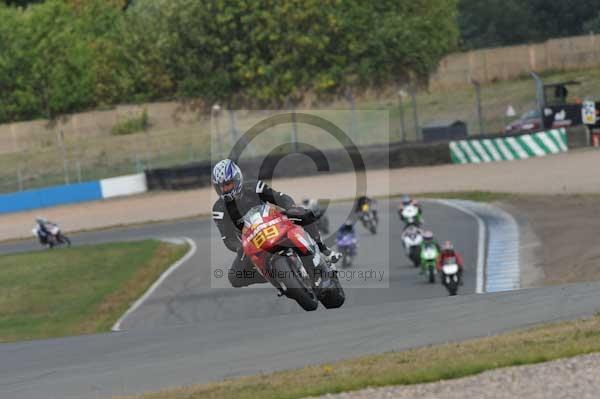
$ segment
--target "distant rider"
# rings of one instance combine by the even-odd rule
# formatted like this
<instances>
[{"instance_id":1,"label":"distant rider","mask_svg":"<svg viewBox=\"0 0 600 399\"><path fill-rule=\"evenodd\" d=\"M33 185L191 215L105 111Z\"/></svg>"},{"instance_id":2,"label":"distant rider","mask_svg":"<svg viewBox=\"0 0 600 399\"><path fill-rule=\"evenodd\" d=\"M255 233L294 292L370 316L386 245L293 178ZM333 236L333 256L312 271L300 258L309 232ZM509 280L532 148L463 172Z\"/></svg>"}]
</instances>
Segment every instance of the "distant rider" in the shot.
<instances>
[{"instance_id":1,"label":"distant rider","mask_svg":"<svg viewBox=\"0 0 600 399\"><path fill-rule=\"evenodd\" d=\"M402 222L407 223L407 221L403 214L404 209L409 206L414 206L418 211L416 218L419 225L422 224L422 219L423 211L420 204L415 200L412 199L409 195L405 194L402 198L402 202L398 209L398 214Z\"/></svg>"},{"instance_id":2,"label":"distant rider","mask_svg":"<svg viewBox=\"0 0 600 399\"><path fill-rule=\"evenodd\" d=\"M365 195L361 195L363 196L358 197L356 203L356 207L354 210L356 215L359 216L362 211L364 204L369 205L369 210L372 212L375 222L378 223L378 218L377 201Z\"/></svg>"},{"instance_id":3,"label":"distant rider","mask_svg":"<svg viewBox=\"0 0 600 399\"><path fill-rule=\"evenodd\" d=\"M233 287L241 287L256 283L266 282L264 278L257 272L250 259L244 256L241 244L241 232L243 225L242 218L252 207L265 203L270 203L287 210L293 211L295 219L301 220L298 224L302 225L307 233L314 239L320 250L332 263L336 263L340 258L340 254L331 250L324 244L314 221L316 217L313 212L297 207L291 197L283 193L276 191L260 180L252 182L244 182L242 173L239 167L230 159L224 159L216 164L212 173L212 183L219 197L213 206L212 213L214 221L220 231L222 240L227 248L237 254L228 274L229 280Z\"/></svg>"},{"instance_id":4,"label":"distant rider","mask_svg":"<svg viewBox=\"0 0 600 399\"><path fill-rule=\"evenodd\" d=\"M423 239L422 243L421 244L421 251L422 251L427 247L434 245L437 249L438 253L440 253L441 249L439 245L435 239L434 236L433 232L429 230L425 230L422 235ZM422 268L419 274L423 274L425 272ZM438 258L438 263L439 261L439 256Z\"/></svg>"},{"instance_id":5,"label":"distant rider","mask_svg":"<svg viewBox=\"0 0 600 399\"><path fill-rule=\"evenodd\" d=\"M356 256L356 233L354 227L354 222L350 219L345 221L343 225L338 230L336 238L336 242L338 246L338 250L341 243L345 243L342 245L347 245L348 241L348 237L353 244L351 247L350 256Z\"/></svg>"},{"instance_id":6,"label":"distant rider","mask_svg":"<svg viewBox=\"0 0 600 399\"><path fill-rule=\"evenodd\" d=\"M51 222L43 217L35 217L36 224L34 228L40 244L44 245L48 245L48 238L51 234L50 229L57 224Z\"/></svg>"},{"instance_id":7,"label":"distant rider","mask_svg":"<svg viewBox=\"0 0 600 399\"><path fill-rule=\"evenodd\" d=\"M446 241L442 248L440 257L438 259L437 266L437 270L441 271L445 261L451 260L450 261L457 264L459 268L459 279L461 286L464 280L462 279L464 268L463 263L463 259L459 252L455 250L454 245L450 241Z\"/></svg>"},{"instance_id":8,"label":"distant rider","mask_svg":"<svg viewBox=\"0 0 600 399\"><path fill-rule=\"evenodd\" d=\"M354 236L355 236L355 233L354 224L351 220L347 220L340 228L338 231L337 236L338 240L345 236L350 234Z\"/></svg>"}]
</instances>

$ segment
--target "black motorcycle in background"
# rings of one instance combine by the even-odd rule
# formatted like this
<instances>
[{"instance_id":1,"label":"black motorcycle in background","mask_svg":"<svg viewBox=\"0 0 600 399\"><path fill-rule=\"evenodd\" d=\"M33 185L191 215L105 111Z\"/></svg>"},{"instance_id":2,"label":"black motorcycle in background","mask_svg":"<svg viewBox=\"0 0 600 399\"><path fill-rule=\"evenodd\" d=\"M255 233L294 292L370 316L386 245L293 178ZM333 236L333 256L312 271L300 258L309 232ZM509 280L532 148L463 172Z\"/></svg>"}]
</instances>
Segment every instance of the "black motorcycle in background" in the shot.
<instances>
[{"instance_id":1,"label":"black motorcycle in background","mask_svg":"<svg viewBox=\"0 0 600 399\"><path fill-rule=\"evenodd\" d=\"M369 231L373 234L377 234L377 226L378 222L372 209L370 203L364 203L360 208L358 217L362 223L365 229Z\"/></svg>"}]
</instances>

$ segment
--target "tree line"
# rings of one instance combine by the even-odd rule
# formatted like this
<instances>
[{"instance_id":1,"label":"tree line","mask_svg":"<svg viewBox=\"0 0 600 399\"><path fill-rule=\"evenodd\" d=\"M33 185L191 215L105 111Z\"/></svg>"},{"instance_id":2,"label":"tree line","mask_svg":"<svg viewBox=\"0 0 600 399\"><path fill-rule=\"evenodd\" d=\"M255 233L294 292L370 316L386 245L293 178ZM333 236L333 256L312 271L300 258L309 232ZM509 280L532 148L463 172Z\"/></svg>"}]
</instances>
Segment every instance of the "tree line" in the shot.
<instances>
[{"instance_id":1,"label":"tree line","mask_svg":"<svg viewBox=\"0 0 600 399\"><path fill-rule=\"evenodd\" d=\"M555 0L460 0L458 19L461 35L461 46L466 49L502 46L538 42L553 38L586 34L591 32L600 33L600 0L579 0L575 1Z\"/></svg>"},{"instance_id":2,"label":"tree line","mask_svg":"<svg viewBox=\"0 0 600 399\"><path fill-rule=\"evenodd\" d=\"M111 106L115 104L179 98L200 98L208 105L217 100L233 107L284 106L299 101L309 92L321 96L334 96L353 90L426 77L445 54L456 49L459 34L456 23L457 0L380 0L373 2L358 0L91 0L48 0L27 5L25 1L14 0L0 6L0 122L56 117L68 113Z\"/></svg>"}]
</instances>

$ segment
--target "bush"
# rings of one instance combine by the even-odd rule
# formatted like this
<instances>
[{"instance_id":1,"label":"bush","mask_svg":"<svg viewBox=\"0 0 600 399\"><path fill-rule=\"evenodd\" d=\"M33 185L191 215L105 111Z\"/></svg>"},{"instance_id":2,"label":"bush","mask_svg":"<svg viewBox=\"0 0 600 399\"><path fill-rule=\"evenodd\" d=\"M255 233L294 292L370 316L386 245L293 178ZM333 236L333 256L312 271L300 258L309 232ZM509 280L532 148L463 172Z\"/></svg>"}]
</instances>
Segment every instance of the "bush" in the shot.
<instances>
[{"instance_id":1,"label":"bush","mask_svg":"<svg viewBox=\"0 0 600 399\"><path fill-rule=\"evenodd\" d=\"M136 133L141 131L145 131L150 126L149 119L146 109L144 109L142 113L139 117L131 118L124 121L118 123L112 128L111 133L114 135L124 135Z\"/></svg>"}]
</instances>

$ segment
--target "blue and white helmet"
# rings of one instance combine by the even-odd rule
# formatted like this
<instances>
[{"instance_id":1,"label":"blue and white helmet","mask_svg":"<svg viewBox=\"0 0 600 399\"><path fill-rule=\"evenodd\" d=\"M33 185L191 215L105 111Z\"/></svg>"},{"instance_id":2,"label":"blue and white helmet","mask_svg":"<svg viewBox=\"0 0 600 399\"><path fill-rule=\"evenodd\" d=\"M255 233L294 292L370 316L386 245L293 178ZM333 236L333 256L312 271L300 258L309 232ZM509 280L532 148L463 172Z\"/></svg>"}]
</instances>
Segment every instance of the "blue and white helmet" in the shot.
<instances>
[{"instance_id":1,"label":"blue and white helmet","mask_svg":"<svg viewBox=\"0 0 600 399\"><path fill-rule=\"evenodd\" d=\"M220 161L214 166L212 174L212 183L218 195L225 201L232 201L238 198L242 192L243 180L243 176L239 167L230 159L225 159Z\"/></svg>"}]
</instances>

